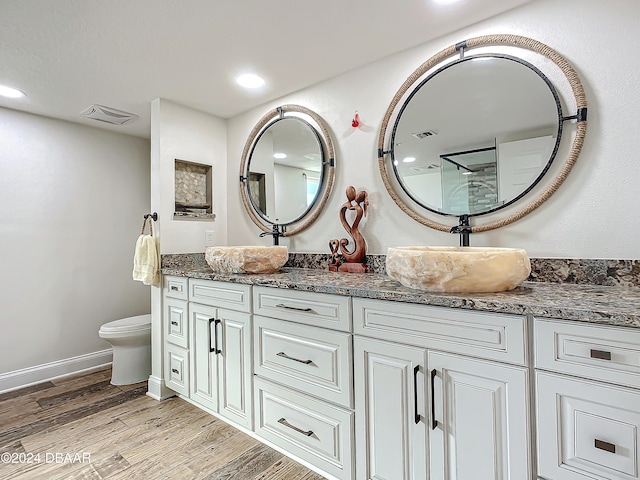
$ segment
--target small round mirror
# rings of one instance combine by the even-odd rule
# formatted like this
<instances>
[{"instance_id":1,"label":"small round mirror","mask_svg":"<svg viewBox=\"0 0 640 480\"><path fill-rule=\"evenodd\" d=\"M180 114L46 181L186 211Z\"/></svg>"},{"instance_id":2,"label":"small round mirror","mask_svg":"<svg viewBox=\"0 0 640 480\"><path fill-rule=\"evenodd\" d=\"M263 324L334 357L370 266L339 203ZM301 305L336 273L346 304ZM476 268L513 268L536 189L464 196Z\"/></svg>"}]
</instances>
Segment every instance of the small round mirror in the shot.
<instances>
[{"instance_id":1,"label":"small round mirror","mask_svg":"<svg viewBox=\"0 0 640 480\"><path fill-rule=\"evenodd\" d=\"M334 167L333 147L328 130L321 119L312 111L296 105L285 105L270 112L261 119L253 130L246 143L241 166L241 191L244 204L252 220L264 231L282 236L289 236L306 228L316 217L329 195L333 181Z\"/></svg>"}]
</instances>

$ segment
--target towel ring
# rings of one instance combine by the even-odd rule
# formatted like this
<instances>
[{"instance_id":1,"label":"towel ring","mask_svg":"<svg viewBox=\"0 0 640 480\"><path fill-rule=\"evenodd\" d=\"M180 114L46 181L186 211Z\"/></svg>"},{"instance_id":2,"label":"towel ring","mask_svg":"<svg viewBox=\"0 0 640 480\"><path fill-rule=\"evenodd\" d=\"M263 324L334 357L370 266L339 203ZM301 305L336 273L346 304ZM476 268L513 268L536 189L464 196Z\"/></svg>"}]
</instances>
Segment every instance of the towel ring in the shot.
<instances>
[{"instance_id":1,"label":"towel ring","mask_svg":"<svg viewBox=\"0 0 640 480\"><path fill-rule=\"evenodd\" d=\"M147 225L148 222L149 228L150 236L153 236L153 229L152 225L153 223L152 219L150 215L145 215L141 231L141 235L144 235L146 225Z\"/></svg>"}]
</instances>

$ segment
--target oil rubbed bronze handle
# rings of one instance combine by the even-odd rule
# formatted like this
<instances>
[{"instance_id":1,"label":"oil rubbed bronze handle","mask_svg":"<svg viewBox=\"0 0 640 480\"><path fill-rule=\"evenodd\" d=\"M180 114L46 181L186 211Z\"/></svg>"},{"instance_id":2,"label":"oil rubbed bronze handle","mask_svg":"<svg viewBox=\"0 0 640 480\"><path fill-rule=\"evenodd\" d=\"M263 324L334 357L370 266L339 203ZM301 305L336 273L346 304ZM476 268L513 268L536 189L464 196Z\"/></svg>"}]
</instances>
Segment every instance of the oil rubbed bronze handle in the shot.
<instances>
[{"instance_id":1,"label":"oil rubbed bronze handle","mask_svg":"<svg viewBox=\"0 0 640 480\"><path fill-rule=\"evenodd\" d=\"M418 409L418 384L417 377L420 369L419 365L416 365L413 372L414 376L414 421L417 425L420 421L420 415Z\"/></svg>"},{"instance_id":2,"label":"oil rubbed bronze handle","mask_svg":"<svg viewBox=\"0 0 640 480\"><path fill-rule=\"evenodd\" d=\"M312 309L308 307L304 308L290 306L283 304L276 304L275 306L278 308L282 308L299 311L308 312L312 311Z\"/></svg>"},{"instance_id":3,"label":"oil rubbed bronze handle","mask_svg":"<svg viewBox=\"0 0 640 480\"><path fill-rule=\"evenodd\" d=\"M432 426L432 430L436 429L438 425L438 422L435 417L435 379L437 375L437 370L433 369L431 372L431 406Z\"/></svg>"},{"instance_id":4,"label":"oil rubbed bronze handle","mask_svg":"<svg viewBox=\"0 0 640 480\"><path fill-rule=\"evenodd\" d=\"M179 370L175 369L176 368L172 368L171 371L176 374L179 374L180 373Z\"/></svg>"},{"instance_id":5,"label":"oil rubbed bronze handle","mask_svg":"<svg viewBox=\"0 0 640 480\"><path fill-rule=\"evenodd\" d=\"M595 448L609 452L615 454L616 452L616 448L615 444L614 444L597 439L596 440L595 438L594 443Z\"/></svg>"},{"instance_id":6,"label":"oil rubbed bronze handle","mask_svg":"<svg viewBox=\"0 0 640 480\"><path fill-rule=\"evenodd\" d=\"M276 354L277 356L281 357L294 361L305 364L308 364L306 365L313 363L312 360L303 360L299 359L289 356L284 352L280 352Z\"/></svg>"},{"instance_id":7,"label":"oil rubbed bronze handle","mask_svg":"<svg viewBox=\"0 0 640 480\"><path fill-rule=\"evenodd\" d=\"M595 349L591 349L590 352L590 357L592 358L606 360L610 361L612 357L611 352L607 351L599 350Z\"/></svg>"},{"instance_id":8,"label":"oil rubbed bronze handle","mask_svg":"<svg viewBox=\"0 0 640 480\"><path fill-rule=\"evenodd\" d=\"M306 436L311 436L315 433L311 430L305 431L291 424L283 417L278 420L278 424L279 423L293 430Z\"/></svg>"},{"instance_id":9,"label":"oil rubbed bronze handle","mask_svg":"<svg viewBox=\"0 0 640 480\"><path fill-rule=\"evenodd\" d=\"M179 287L177 286L171 286L170 290L171 289L173 291L178 291L179 289Z\"/></svg>"},{"instance_id":10,"label":"oil rubbed bronze handle","mask_svg":"<svg viewBox=\"0 0 640 480\"><path fill-rule=\"evenodd\" d=\"M174 321L171 321L171 325L177 326L179 325L178 322Z\"/></svg>"},{"instance_id":11,"label":"oil rubbed bronze handle","mask_svg":"<svg viewBox=\"0 0 640 480\"><path fill-rule=\"evenodd\" d=\"M218 319L214 319L214 348L213 353L219 354L223 352L218 347L218 330L217 325L222 323L222 321Z\"/></svg>"},{"instance_id":12,"label":"oil rubbed bronze handle","mask_svg":"<svg viewBox=\"0 0 640 480\"><path fill-rule=\"evenodd\" d=\"M215 331L212 335L211 330L211 325L215 322L215 318L209 318L208 322L209 338L209 352L212 353L217 353L216 350L217 350L216 345L213 340L218 338Z\"/></svg>"}]
</instances>

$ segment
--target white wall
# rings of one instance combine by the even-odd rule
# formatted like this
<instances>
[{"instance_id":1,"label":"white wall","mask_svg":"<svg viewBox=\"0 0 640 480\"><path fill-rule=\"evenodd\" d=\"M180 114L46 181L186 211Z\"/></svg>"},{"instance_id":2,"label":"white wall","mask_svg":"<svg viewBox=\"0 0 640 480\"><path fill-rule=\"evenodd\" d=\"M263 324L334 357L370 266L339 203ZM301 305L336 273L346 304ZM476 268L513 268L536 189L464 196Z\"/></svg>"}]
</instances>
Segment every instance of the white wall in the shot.
<instances>
[{"instance_id":1,"label":"white wall","mask_svg":"<svg viewBox=\"0 0 640 480\"><path fill-rule=\"evenodd\" d=\"M149 211L150 198L149 140L0 108L0 255L4 278L0 292L0 374L108 349L110 345L98 337L98 330L103 323L128 316L148 313L150 309L150 288L132 280L134 246L142 224L143 214Z\"/></svg>"},{"instance_id":2,"label":"white wall","mask_svg":"<svg viewBox=\"0 0 640 480\"><path fill-rule=\"evenodd\" d=\"M227 240L227 175L226 126L225 121L202 112L161 99L157 99L152 102L152 170L151 174L152 190L152 207L160 217L158 224L161 253L180 253L203 252L205 243L205 231L214 230L215 245L225 245ZM173 214L175 210L175 175L174 168L176 159L212 166L213 212L216 216L215 221L178 218L174 219Z\"/></svg>"},{"instance_id":3,"label":"white wall","mask_svg":"<svg viewBox=\"0 0 640 480\"><path fill-rule=\"evenodd\" d=\"M339 207L345 200L345 189L349 184L369 192L370 208L361 230L367 241L370 254L385 253L388 246L416 244L456 245L459 241L456 236L431 230L405 216L390 198L381 181L376 160L377 136L386 108L402 83L420 64L441 49L470 37L495 33L524 35L545 43L558 51L570 61L581 76L589 104L589 123L586 141L577 165L555 195L535 212L508 227L471 236L471 244L526 248L531 257L638 259L640 227L634 207L637 203L637 183L640 178L640 139L636 115L640 108L640 58L628 47L640 43L640 2L628 0L611 0L605 3L599 0L539 0L447 36L269 103L231 119L227 127L229 210L228 240L230 244L270 244L270 238L258 238L259 231L244 212L236 180L243 147L249 132L265 112L281 104L296 103L316 111L332 128L336 149L336 185L325 210L313 226L290 240L290 251L329 253L328 240L344 233L338 218ZM363 126L355 130L350 124L357 109ZM400 27L386 24L385 32Z\"/></svg>"}]
</instances>

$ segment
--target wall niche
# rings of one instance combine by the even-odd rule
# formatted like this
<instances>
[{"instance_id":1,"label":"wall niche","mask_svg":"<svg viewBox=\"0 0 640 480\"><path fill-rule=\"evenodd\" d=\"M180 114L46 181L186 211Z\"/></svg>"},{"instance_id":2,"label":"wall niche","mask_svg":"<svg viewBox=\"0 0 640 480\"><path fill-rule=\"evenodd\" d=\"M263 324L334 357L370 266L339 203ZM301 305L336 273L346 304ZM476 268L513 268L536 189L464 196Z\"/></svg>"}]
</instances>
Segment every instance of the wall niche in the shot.
<instances>
[{"instance_id":1,"label":"wall niche","mask_svg":"<svg viewBox=\"0 0 640 480\"><path fill-rule=\"evenodd\" d=\"M175 209L174 218L180 218L215 219L212 202L212 166L175 159Z\"/></svg>"}]
</instances>

